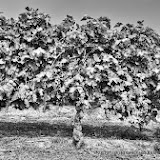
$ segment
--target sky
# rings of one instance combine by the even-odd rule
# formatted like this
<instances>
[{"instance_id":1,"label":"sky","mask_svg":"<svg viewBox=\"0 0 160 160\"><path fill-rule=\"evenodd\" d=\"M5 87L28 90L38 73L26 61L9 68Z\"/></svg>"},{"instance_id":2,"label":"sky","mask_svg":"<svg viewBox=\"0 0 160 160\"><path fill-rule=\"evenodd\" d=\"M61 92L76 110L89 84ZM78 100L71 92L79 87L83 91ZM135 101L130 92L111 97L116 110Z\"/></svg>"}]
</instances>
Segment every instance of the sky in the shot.
<instances>
[{"instance_id":1,"label":"sky","mask_svg":"<svg viewBox=\"0 0 160 160\"><path fill-rule=\"evenodd\" d=\"M160 0L0 0L0 12L4 12L3 15L7 16L5 17L11 18L9 17L17 18L19 14L25 11L25 7L29 6L35 9L39 8L40 12L41 12L49 14L51 17L51 22L54 24L60 23L65 17L67 14L73 16L77 23L80 23L80 19L86 14L94 18L97 18L101 16L106 16L111 19L112 25L113 25L118 22L127 23L131 23L135 24L138 20L144 20L145 27L146 26L148 26L152 28L160 34Z\"/></svg>"}]
</instances>

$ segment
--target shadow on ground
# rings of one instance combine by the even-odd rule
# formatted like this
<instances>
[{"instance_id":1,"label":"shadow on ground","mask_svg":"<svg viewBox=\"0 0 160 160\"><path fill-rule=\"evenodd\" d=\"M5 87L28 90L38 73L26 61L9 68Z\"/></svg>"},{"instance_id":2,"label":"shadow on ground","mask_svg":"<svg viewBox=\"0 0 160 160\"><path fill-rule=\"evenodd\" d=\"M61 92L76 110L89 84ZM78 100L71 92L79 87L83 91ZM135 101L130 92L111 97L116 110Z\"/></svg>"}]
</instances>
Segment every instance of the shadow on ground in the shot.
<instances>
[{"instance_id":1,"label":"shadow on ground","mask_svg":"<svg viewBox=\"0 0 160 160\"><path fill-rule=\"evenodd\" d=\"M53 136L72 137L72 133L73 127L71 123L64 123L57 121L54 122L54 119L52 123L44 122L32 122L32 123L27 121L25 122L0 122L0 135L1 137L8 136L20 136L24 137L25 136L29 137L46 136ZM83 130L84 136L88 137L103 138L112 138L129 139L133 140L138 139L146 140L150 140L152 139L151 134L153 137L152 131L148 129L145 129L143 133L139 132L138 128L132 126L128 126L107 122L109 123L104 123L96 125L96 124L83 123Z\"/></svg>"}]
</instances>

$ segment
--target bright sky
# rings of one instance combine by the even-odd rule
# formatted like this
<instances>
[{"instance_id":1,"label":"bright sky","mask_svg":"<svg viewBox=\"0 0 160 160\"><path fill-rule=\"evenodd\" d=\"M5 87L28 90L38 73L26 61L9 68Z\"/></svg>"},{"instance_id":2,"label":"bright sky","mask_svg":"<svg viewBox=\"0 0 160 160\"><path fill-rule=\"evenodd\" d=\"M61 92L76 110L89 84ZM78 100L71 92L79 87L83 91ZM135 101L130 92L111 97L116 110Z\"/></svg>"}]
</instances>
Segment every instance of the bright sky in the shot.
<instances>
[{"instance_id":1,"label":"bright sky","mask_svg":"<svg viewBox=\"0 0 160 160\"><path fill-rule=\"evenodd\" d=\"M23 12L25 7L29 6L36 9L38 8L41 12L44 12L48 14L52 17L52 22L55 23L59 23L64 19L66 14L72 15L78 23L85 13L86 14L95 17L106 16L111 19L113 25L117 22L130 23L136 23L136 21L141 20L145 20L145 25L149 26L156 30L159 34L160 32L160 0L0 0L0 11L4 12L4 16L10 17L17 18L18 14Z\"/></svg>"}]
</instances>

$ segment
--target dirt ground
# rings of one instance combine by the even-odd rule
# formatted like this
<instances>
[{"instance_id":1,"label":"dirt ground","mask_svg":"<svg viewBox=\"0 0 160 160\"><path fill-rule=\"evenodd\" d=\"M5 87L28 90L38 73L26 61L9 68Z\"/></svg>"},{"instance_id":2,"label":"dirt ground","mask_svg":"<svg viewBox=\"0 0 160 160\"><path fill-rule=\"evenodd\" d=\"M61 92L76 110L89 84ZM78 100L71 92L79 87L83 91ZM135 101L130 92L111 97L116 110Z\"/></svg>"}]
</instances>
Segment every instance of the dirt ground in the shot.
<instances>
[{"instance_id":1,"label":"dirt ground","mask_svg":"<svg viewBox=\"0 0 160 160\"><path fill-rule=\"evenodd\" d=\"M160 132L159 125L151 121L149 125L144 128L143 132L139 132L138 128L125 122L121 122L112 117L110 120L105 120L103 116L97 116L97 111L96 111L90 115L86 114L83 121L84 145L79 151L75 149L72 143L72 133L73 125L72 127L73 118L75 113L74 108L70 107L69 108L65 107L59 110L56 106L49 112L43 113L32 110L27 110L21 111L10 109L7 113L2 111L0 114L0 160L46 160L160 160Z\"/></svg>"}]
</instances>

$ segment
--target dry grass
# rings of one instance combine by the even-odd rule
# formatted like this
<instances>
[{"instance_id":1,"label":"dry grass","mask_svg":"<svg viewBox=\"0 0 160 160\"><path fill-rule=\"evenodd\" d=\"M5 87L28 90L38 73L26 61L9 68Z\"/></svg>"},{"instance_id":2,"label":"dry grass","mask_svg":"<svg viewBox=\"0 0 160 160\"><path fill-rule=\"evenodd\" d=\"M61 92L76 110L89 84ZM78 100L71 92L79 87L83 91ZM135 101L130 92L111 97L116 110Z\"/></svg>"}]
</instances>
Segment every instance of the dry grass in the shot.
<instances>
[{"instance_id":1,"label":"dry grass","mask_svg":"<svg viewBox=\"0 0 160 160\"><path fill-rule=\"evenodd\" d=\"M15 159L29 160L33 159L40 160L55 160L59 159L68 160L75 160L79 159L88 160L98 159L98 160L102 159L107 160L107 159L112 160L126 159L133 160L143 159L144 160L159 160L160 155L156 153L153 149L153 144L150 142L137 140L131 141L127 140L109 139L108 140L104 139L99 139L85 138L85 146L81 150L77 150L73 147L71 138L53 137L19 137L13 136L15 137L7 137L1 138L0 143L0 158L5 160L10 159L17 160Z\"/></svg>"},{"instance_id":2,"label":"dry grass","mask_svg":"<svg viewBox=\"0 0 160 160\"><path fill-rule=\"evenodd\" d=\"M107 121L103 119L97 119L93 116L88 117L86 116L83 122L83 130L85 137L84 139L85 143L81 150L76 150L72 143L72 126L73 116L75 112L73 108L65 108L58 113L57 108L53 108L51 112L46 113L36 112L32 110L20 111L10 110L7 114L1 111L0 120L0 160L15 160L19 159L24 160L91 160L101 160L99 159L108 160L160 160L160 147L159 136L160 130L158 126L152 122L147 126L141 134L135 126L133 126L117 121Z\"/></svg>"}]
</instances>

